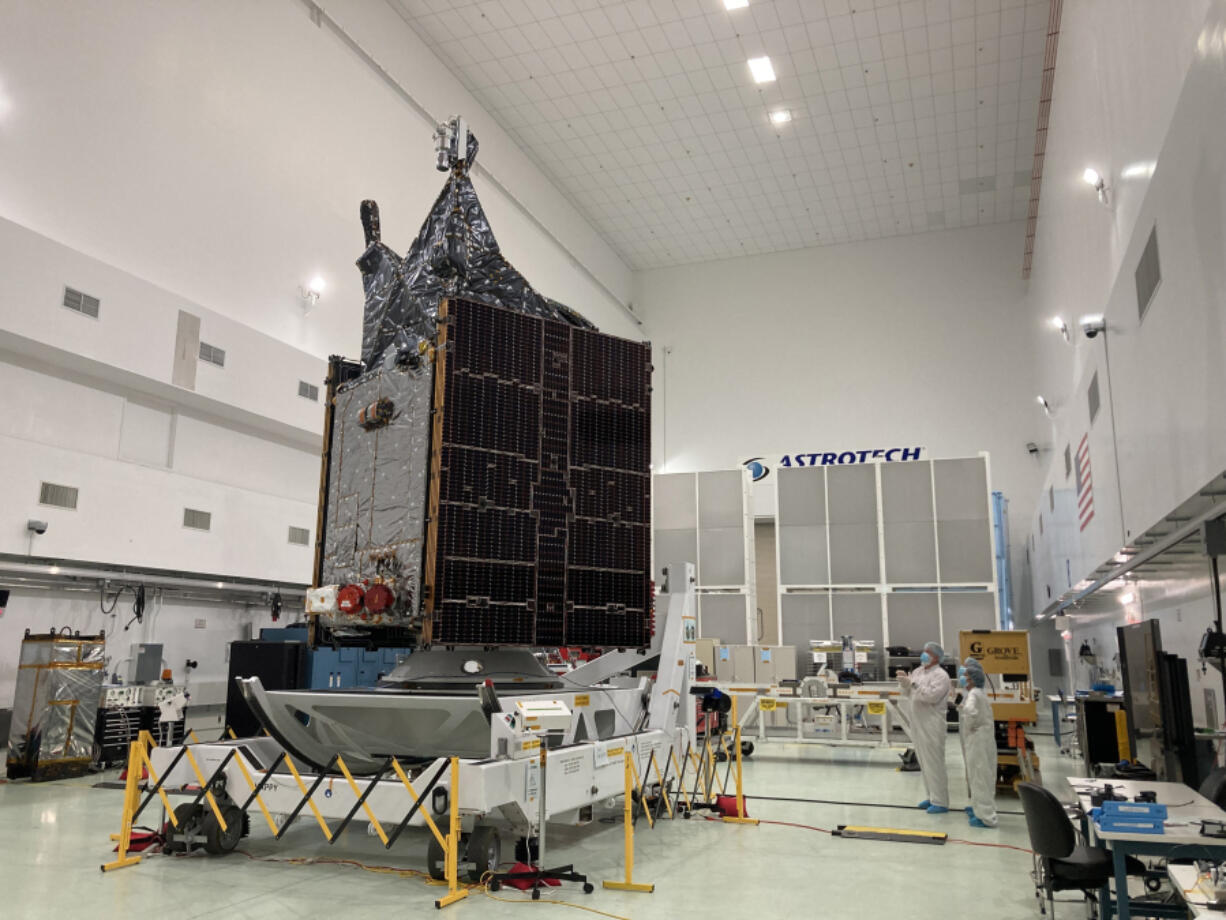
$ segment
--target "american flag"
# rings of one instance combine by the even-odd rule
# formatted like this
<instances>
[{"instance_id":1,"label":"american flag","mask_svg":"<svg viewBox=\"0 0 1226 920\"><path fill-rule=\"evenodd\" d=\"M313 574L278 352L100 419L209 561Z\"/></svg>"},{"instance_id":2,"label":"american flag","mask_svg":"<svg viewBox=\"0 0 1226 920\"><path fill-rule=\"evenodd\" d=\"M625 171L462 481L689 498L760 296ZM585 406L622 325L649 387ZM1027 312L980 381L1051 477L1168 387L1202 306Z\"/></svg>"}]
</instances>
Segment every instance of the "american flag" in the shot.
<instances>
[{"instance_id":1,"label":"american flag","mask_svg":"<svg viewBox=\"0 0 1226 920\"><path fill-rule=\"evenodd\" d=\"M1081 441L1076 453L1075 463L1077 496L1079 511L1080 530L1084 531L1094 516L1094 509L1091 466L1087 433Z\"/></svg>"}]
</instances>

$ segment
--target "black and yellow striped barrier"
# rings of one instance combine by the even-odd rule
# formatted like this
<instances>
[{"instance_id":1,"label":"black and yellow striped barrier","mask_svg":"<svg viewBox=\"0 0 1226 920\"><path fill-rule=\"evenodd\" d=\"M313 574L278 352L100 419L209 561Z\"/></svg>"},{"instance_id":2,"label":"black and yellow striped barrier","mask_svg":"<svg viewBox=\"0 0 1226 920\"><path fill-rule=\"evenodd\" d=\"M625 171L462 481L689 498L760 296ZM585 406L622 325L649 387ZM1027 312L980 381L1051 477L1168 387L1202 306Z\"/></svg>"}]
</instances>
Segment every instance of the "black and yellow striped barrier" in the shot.
<instances>
[{"instance_id":1,"label":"black and yellow striped barrier","mask_svg":"<svg viewBox=\"0 0 1226 920\"><path fill-rule=\"evenodd\" d=\"M459 811L459 758L453 757L442 763L419 794L401 764L390 756L362 791L340 754L334 756L309 786L287 752L282 752L256 780L237 748L232 748L208 778L204 777L189 743L182 746L160 779L149 759L148 750L157 745L149 733L142 730L138 740L130 744L121 831L111 837L119 843L117 859L100 867L103 872L141 862L141 856L128 854L135 820L154 797L159 797L171 823L177 829L180 825L164 788L164 780L185 759L199 783L193 806L205 799L223 833L229 828L213 790L231 760L238 766L250 793L237 810L246 815L252 804L258 805L274 838L280 839L305 808L309 807L329 845L334 843L361 809L384 846L389 849L418 812L444 852L444 877L449 891L434 903L439 909L467 897L468 890L459 886L459 845L462 832ZM412 806L389 835L367 802L370 795L389 772L394 772L407 792ZM333 769L337 769L355 796L355 804L333 830L314 802L314 795ZM283 763L303 796L278 827L260 792ZM450 808L448 831L445 835L422 804L449 769L448 797ZM142 800L141 787L144 770L154 783Z\"/></svg>"}]
</instances>

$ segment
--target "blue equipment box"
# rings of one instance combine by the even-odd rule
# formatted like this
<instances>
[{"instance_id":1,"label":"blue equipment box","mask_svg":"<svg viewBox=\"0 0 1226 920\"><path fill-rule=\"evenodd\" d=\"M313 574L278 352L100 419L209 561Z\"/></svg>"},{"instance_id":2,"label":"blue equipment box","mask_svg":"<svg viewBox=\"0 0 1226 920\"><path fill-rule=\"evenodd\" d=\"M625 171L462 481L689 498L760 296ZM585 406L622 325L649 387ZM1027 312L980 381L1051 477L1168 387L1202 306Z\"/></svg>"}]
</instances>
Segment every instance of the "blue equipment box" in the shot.
<instances>
[{"instance_id":1,"label":"blue equipment box","mask_svg":"<svg viewBox=\"0 0 1226 920\"><path fill-rule=\"evenodd\" d=\"M1167 805L1159 803L1116 801L1104 801L1101 806L1101 813L1105 816L1116 816L1164 821L1167 817Z\"/></svg>"},{"instance_id":2,"label":"blue equipment box","mask_svg":"<svg viewBox=\"0 0 1226 920\"><path fill-rule=\"evenodd\" d=\"M1102 831L1112 832L1160 835L1164 833L1164 825L1162 819L1103 814L1097 818L1097 824Z\"/></svg>"}]
</instances>

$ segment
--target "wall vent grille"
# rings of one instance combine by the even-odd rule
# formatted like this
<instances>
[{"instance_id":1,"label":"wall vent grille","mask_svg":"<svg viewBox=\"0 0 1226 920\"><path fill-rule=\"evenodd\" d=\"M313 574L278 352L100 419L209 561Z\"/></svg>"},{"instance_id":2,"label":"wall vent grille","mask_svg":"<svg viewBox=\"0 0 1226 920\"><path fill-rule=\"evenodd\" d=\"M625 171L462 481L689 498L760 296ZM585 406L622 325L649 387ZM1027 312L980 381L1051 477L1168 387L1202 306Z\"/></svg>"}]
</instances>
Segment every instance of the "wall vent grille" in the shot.
<instances>
[{"instance_id":1,"label":"wall vent grille","mask_svg":"<svg viewBox=\"0 0 1226 920\"><path fill-rule=\"evenodd\" d=\"M310 530L307 528L289 526L288 531L288 541L290 544L306 546L310 543Z\"/></svg>"},{"instance_id":2,"label":"wall vent grille","mask_svg":"<svg viewBox=\"0 0 1226 920\"><path fill-rule=\"evenodd\" d=\"M1049 486L1049 509L1054 515L1054 486Z\"/></svg>"},{"instance_id":3,"label":"wall vent grille","mask_svg":"<svg viewBox=\"0 0 1226 920\"><path fill-rule=\"evenodd\" d=\"M98 318L100 311L100 299L66 286L62 302L63 306L74 311L93 318Z\"/></svg>"},{"instance_id":4,"label":"wall vent grille","mask_svg":"<svg viewBox=\"0 0 1226 920\"><path fill-rule=\"evenodd\" d=\"M77 508L79 489L75 487L45 482L41 482L39 504L75 510Z\"/></svg>"},{"instance_id":5,"label":"wall vent grille","mask_svg":"<svg viewBox=\"0 0 1226 920\"><path fill-rule=\"evenodd\" d=\"M1071 475L1072 469L1071 446L1067 444L1064 450L1064 463L1066 479L1068 479Z\"/></svg>"},{"instance_id":6,"label":"wall vent grille","mask_svg":"<svg viewBox=\"0 0 1226 920\"><path fill-rule=\"evenodd\" d=\"M219 367L224 367L225 363L225 350L201 341L200 345L199 356L201 360L214 364Z\"/></svg>"},{"instance_id":7,"label":"wall vent grille","mask_svg":"<svg viewBox=\"0 0 1226 920\"><path fill-rule=\"evenodd\" d=\"M318 386L309 383L305 381L299 381L298 388L298 395L303 398L317 402L319 397L319 390Z\"/></svg>"},{"instance_id":8,"label":"wall vent grille","mask_svg":"<svg viewBox=\"0 0 1226 920\"><path fill-rule=\"evenodd\" d=\"M1139 317L1143 322L1161 279L1156 225L1151 231L1135 271L1135 281L1137 294Z\"/></svg>"},{"instance_id":9,"label":"wall vent grille","mask_svg":"<svg viewBox=\"0 0 1226 920\"><path fill-rule=\"evenodd\" d=\"M1090 425L1093 424L1099 411L1101 403L1097 372L1095 372L1091 379L1088 390L1088 404Z\"/></svg>"},{"instance_id":10,"label":"wall vent grille","mask_svg":"<svg viewBox=\"0 0 1226 920\"><path fill-rule=\"evenodd\" d=\"M185 508L183 518L183 527L188 528L206 531L211 530L211 513L195 509Z\"/></svg>"}]
</instances>

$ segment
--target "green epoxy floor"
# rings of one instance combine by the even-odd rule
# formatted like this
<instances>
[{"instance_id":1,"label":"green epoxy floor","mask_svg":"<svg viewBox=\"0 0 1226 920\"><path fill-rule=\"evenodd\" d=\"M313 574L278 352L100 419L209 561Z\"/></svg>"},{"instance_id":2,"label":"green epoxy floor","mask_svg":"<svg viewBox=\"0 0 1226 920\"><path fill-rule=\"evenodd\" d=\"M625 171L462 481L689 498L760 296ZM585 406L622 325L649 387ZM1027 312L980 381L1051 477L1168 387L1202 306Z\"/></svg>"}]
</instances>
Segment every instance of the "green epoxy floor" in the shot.
<instances>
[{"instance_id":1,"label":"green epoxy floor","mask_svg":"<svg viewBox=\"0 0 1226 920\"><path fill-rule=\"evenodd\" d=\"M622 877L621 823L595 823L581 828L549 829L549 863L572 862L598 884L596 892L586 896L573 884L548 892L543 900L563 900L634 920L704 915L736 918L860 916L1038 918L1027 852L954 843L938 846L841 839L810 830L777 825L737 826L696 819L661 822L654 831L638 823L635 881L655 882L654 894L603 891L598 882ZM327 864L301 865L251 860L236 852L226 857L148 857L140 864L103 875L97 867L112 858L107 836L118 829L122 792L92 788L92 778L34 785L23 782L0 784L0 915L7 920L38 918L160 917L300 920L317 917L382 920L429 911L441 890L420 882ZM826 804L750 799L751 816L830 829L844 823L944 831L956 840L1029 846L1017 798L999 796L1000 828L972 830L961 810L934 817L911 807L922 798L920 775L897 771L898 756L890 752L769 744L745 763L745 788L750 795L821 799L874 805ZM357 823L333 846L327 846L309 816L277 843L256 814L252 834L239 847L253 856L348 858L371 864L423 868L426 833L407 832L389 853ZM499 895L520 903L497 901L477 893L443 912L452 918L527 917L542 909L525 894L505 889ZM1069 795L1063 777L1081 772L1076 760L1058 755L1051 737L1036 737L1045 783L1063 797ZM957 734L950 734L947 754L955 806L967 804ZM595 915L557 906L545 912L551 917ZM1080 906L1060 905L1059 916L1082 917Z\"/></svg>"}]
</instances>

